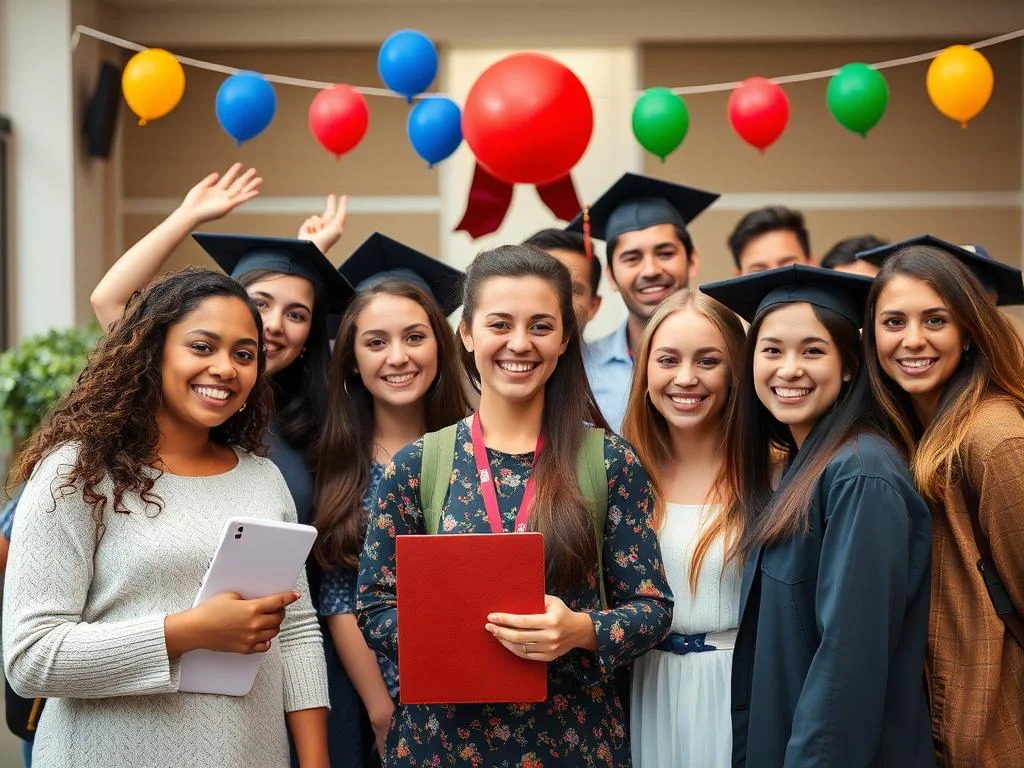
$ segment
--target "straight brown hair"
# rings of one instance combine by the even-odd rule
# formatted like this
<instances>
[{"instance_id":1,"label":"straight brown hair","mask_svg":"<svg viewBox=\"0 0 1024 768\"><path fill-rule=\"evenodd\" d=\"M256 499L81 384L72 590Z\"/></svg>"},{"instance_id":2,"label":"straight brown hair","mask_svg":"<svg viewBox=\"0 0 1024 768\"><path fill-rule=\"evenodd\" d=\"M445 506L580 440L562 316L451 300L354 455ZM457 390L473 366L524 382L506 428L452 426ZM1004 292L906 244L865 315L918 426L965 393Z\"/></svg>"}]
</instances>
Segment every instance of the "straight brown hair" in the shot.
<instances>
[{"instance_id":1,"label":"straight brown hair","mask_svg":"<svg viewBox=\"0 0 1024 768\"><path fill-rule=\"evenodd\" d=\"M912 459L911 466L918 490L931 502L940 504L947 488L959 482L962 469L960 451L965 438L974 428L979 407L984 400L995 397L1005 399L1024 411L1024 345L1008 319L1002 315L972 272L945 251L927 246L909 246L887 259L877 277L868 298L864 341L867 369L871 387L894 437ZM909 395L884 372L878 359L875 317L880 293L898 275L923 282L939 295L948 307L968 346L952 376L942 387L935 419L926 428L918 419Z\"/></svg>"},{"instance_id":2,"label":"straight brown hair","mask_svg":"<svg viewBox=\"0 0 1024 768\"><path fill-rule=\"evenodd\" d=\"M501 277L515 278L536 277L548 283L558 296L564 335L568 343L545 387L543 422L545 445L536 462L536 497L527 522L527 529L545 534L545 560L546 580L550 589L561 591L578 587L593 573L599 556L595 539L593 519L578 484L576 469L585 423L607 428L590 388L583 365L581 342L573 306L570 274L565 266L534 246L506 245L480 253L469 266L465 283L462 323L470 328L483 286L488 280ZM480 390L480 376L471 353L463 348L462 359L465 370L476 390Z\"/></svg>"},{"instance_id":3,"label":"straight brown hair","mask_svg":"<svg viewBox=\"0 0 1024 768\"><path fill-rule=\"evenodd\" d=\"M719 505L721 509L702 531L691 559L689 578L691 592L695 594L702 565L713 543L721 537L726 542L727 562L735 557L734 544L738 538L742 523L736 490L726 467L724 456L730 437L737 424L738 401L737 395L746 334L737 315L707 294L689 289L681 289L664 300L649 320L636 354L630 395L625 413L622 434L633 445L643 466L647 467L655 499L653 526L659 532L665 519L667 502L659 481L657 468L686 459L673 454L670 427L665 418L654 406L648 394L649 381L647 372L655 331L670 317L689 308L710 322L723 337L731 381L730 396L718 423L723 459L705 504Z\"/></svg>"},{"instance_id":4,"label":"straight brown hair","mask_svg":"<svg viewBox=\"0 0 1024 768\"><path fill-rule=\"evenodd\" d=\"M469 410L463 388L455 338L442 310L433 297L412 283L389 278L357 294L344 313L337 336L329 374L329 398L316 475L316 506L315 525L319 532L314 551L318 562L325 568L357 568L365 536L362 503L368 484L374 452L374 401L356 370L355 351L356 324L359 316L369 304L382 295L399 296L416 302L426 313L437 342L438 357L436 378L419 404L423 407L427 431L436 431L465 417Z\"/></svg>"}]
</instances>

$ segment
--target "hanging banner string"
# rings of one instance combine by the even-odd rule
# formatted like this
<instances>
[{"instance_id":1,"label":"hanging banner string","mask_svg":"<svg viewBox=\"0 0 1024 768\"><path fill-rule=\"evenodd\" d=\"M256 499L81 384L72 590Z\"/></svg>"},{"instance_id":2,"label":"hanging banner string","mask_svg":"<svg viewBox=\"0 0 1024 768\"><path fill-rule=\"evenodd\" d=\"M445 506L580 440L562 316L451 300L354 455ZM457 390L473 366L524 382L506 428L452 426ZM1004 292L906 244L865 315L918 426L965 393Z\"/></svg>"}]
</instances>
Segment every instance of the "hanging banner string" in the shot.
<instances>
[{"instance_id":1,"label":"hanging banner string","mask_svg":"<svg viewBox=\"0 0 1024 768\"><path fill-rule=\"evenodd\" d=\"M150 46L144 46L79 24L72 35L71 44L72 51L76 50L82 35L94 38L128 50L140 51L147 50ZM670 88L671 92L678 95L690 95L733 90L742 85L741 80L714 84ZM332 87L335 83L261 73L269 82L321 90ZM769 78L770 81L780 85L830 78L839 72L836 68L806 73ZM872 64L873 69L885 69L934 59L942 53L944 49ZM229 75L237 74L241 69L174 54L181 64ZM1024 37L1024 28L1015 31L973 43L966 46L975 49L983 48ZM353 86L354 90L364 95L397 98L406 98L388 89L363 86ZM445 96L437 93L425 93L415 98L436 98Z\"/></svg>"}]
</instances>

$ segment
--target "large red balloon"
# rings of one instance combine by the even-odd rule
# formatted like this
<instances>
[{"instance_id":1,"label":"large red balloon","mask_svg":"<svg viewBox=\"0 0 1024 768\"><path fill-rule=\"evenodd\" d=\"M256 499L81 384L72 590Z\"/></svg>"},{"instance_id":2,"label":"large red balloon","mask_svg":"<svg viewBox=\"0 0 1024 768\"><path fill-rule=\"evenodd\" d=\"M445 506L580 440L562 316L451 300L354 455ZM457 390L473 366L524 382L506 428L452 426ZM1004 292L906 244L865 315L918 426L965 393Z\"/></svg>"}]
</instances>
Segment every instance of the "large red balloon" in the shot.
<instances>
[{"instance_id":1,"label":"large red balloon","mask_svg":"<svg viewBox=\"0 0 1024 768\"><path fill-rule=\"evenodd\" d=\"M463 110L462 127L464 137L481 165L495 177L510 184L521 183L543 185L566 176L580 159L588 146L593 130L593 111L586 88L571 70L551 57L535 53L521 53L507 57L488 68L475 82L469 93Z\"/></svg>"},{"instance_id":2,"label":"large red balloon","mask_svg":"<svg viewBox=\"0 0 1024 768\"><path fill-rule=\"evenodd\" d=\"M733 128L743 140L762 151L776 141L783 132L788 122L790 108L788 98L781 87L762 77L752 77L744 81L730 96L728 107L728 116Z\"/></svg>"},{"instance_id":3,"label":"large red balloon","mask_svg":"<svg viewBox=\"0 0 1024 768\"><path fill-rule=\"evenodd\" d=\"M337 157L357 146L367 131L369 115L368 107L364 97L348 85L335 85L319 92L313 100L309 109L308 122L311 131L321 145Z\"/></svg>"}]
</instances>

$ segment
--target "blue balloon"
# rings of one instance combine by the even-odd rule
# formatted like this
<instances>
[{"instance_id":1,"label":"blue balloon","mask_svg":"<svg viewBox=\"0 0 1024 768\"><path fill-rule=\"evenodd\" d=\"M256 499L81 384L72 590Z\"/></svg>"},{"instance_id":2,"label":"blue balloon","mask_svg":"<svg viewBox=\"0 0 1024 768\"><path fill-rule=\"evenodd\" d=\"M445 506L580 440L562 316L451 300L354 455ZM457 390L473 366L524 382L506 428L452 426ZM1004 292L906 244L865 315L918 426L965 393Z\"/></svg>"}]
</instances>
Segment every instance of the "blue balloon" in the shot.
<instances>
[{"instance_id":1,"label":"blue balloon","mask_svg":"<svg viewBox=\"0 0 1024 768\"><path fill-rule=\"evenodd\" d=\"M410 113L407 126L408 137L417 154L432 166L450 156L462 142L461 112L458 106L448 98L437 97L423 99Z\"/></svg>"},{"instance_id":2,"label":"blue balloon","mask_svg":"<svg viewBox=\"0 0 1024 768\"><path fill-rule=\"evenodd\" d=\"M403 30L393 34L385 40L380 49L378 57L378 70L383 81L389 89L410 99L430 87L436 76L438 68L438 55L434 44L423 34L414 30Z\"/></svg>"},{"instance_id":3,"label":"blue balloon","mask_svg":"<svg viewBox=\"0 0 1024 768\"><path fill-rule=\"evenodd\" d=\"M272 85L261 75L251 72L240 72L231 76L221 85L216 96L215 109L218 120L227 134L240 144L260 134L271 123L276 111L276 98Z\"/></svg>"}]
</instances>

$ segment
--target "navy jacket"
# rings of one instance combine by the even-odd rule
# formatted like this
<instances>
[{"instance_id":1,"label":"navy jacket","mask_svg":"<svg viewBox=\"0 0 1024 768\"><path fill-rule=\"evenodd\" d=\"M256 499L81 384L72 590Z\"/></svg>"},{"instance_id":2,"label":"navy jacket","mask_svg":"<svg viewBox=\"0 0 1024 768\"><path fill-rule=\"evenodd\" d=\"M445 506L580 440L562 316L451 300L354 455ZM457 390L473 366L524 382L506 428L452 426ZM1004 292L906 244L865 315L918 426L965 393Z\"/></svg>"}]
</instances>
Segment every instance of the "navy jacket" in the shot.
<instances>
[{"instance_id":1,"label":"navy jacket","mask_svg":"<svg viewBox=\"0 0 1024 768\"><path fill-rule=\"evenodd\" d=\"M817 480L811 503L809 532L751 552L744 569L740 621L732 665L733 766L754 768L895 766L913 768L935 765L924 676L924 663L929 611L931 529L929 508L914 489L904 460L889 442L868 433L852 440L838 451Z\"/></svg>"}]
</instances>

